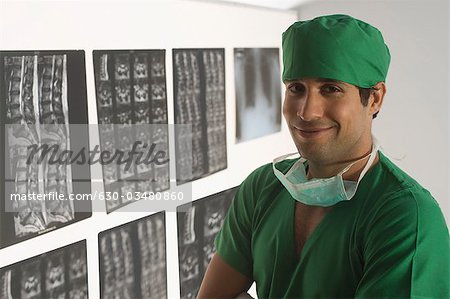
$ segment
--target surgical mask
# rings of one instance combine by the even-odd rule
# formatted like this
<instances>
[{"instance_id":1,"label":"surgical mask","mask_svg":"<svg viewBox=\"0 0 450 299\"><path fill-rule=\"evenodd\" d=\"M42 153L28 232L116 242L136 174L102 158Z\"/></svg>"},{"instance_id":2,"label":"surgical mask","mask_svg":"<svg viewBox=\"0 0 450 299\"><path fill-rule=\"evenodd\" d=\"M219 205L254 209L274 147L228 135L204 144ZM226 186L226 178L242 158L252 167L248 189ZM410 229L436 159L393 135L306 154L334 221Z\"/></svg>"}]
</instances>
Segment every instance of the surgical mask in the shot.
<instances>
[{"instance_id":1,"label":"surgical mask","mask_svg":"<svg viewBox=\"0 0 450 299\"><path fill-rule=\"evenodd\" d=\"M315 178L308 180L305 167L307 160L301 157L294 164L285 175L276 168L276 164L290 156L298 154L298 153L287 154L273 160L273 170L275 175L288 191L294 199L307 205L327 207L334 205L339 202L349 200L355 195L358 186L363 177L369 169L376 157L377 152L380 146L374 137L373 144L371 153L364 157L353 162L347 166L335 176L328 178ZM350 169L354 164L370 156L357 181L351 181L343 180L342 175Z\"/></svg>"}]
</instances>

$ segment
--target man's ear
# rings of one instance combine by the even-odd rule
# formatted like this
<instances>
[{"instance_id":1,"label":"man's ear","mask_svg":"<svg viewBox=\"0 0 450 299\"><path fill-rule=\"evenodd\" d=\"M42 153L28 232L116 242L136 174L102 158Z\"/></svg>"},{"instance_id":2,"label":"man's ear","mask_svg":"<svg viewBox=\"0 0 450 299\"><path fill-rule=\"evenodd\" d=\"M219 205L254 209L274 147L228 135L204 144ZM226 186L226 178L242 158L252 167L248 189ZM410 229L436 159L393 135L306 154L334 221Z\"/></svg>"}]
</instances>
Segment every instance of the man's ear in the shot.
<instances>
[{"instance_id":1,"label":"man's ear","mask_svg":"<svg viewBox=\"0 0 450 299\"><path fill-rule=\"evenodd\" d=\"M378 113L380 110L383 103L384 97L386 93L386 86L384 82L379 82L371 88L373 89L373 90L370 95L369 100L369 112L372 116Z\"/></svg>"}]
</instances>

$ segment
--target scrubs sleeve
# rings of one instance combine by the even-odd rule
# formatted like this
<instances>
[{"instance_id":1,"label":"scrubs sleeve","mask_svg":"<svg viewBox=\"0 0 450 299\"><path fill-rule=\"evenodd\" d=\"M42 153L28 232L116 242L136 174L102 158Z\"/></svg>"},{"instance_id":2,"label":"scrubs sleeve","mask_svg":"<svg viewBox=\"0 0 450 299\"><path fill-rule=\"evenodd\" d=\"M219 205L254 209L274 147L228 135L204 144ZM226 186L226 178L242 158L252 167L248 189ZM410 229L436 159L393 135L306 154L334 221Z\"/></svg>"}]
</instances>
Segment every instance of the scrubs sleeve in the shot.
<instances>
[{"instance_id":1,"label":"scrubs sleeve","mask_svg":"<svg viewBox=\"0 0 450 299\"><path fill-rule=\"evenodd\" d=\"M256 170L241 184L232 202L222 227L215 240L216 251L223 260L233 268L249 278L253 277L252 273L253 267L251 247L253 214L254 212L257 195L254 190L257 190L256 183L259 170Z\"/></svg>"},{"instance_id":2,"label":"scrubs sleeve","mask_svg":"<svg viewBox=\"0 0 450 299\"><path fill-rule=\"evenodd\" d=\"M402 297L413 298L450 298L450 245L448 228L438 204L427 190L416 188L401 191L392 196L376 211L365 232L362 253L364 264L363 276L357 288L355 298L398 298Z\"/></svg>"}]
</instances>

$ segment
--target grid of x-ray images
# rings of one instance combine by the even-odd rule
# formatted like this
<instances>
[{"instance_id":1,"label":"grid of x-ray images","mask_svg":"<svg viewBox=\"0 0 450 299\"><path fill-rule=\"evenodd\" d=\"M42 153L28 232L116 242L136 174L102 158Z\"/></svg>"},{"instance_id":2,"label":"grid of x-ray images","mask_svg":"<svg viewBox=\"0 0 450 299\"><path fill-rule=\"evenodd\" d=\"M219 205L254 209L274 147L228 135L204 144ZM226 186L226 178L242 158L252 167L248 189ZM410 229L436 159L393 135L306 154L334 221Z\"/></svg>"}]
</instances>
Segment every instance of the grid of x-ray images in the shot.
<instances>
[{"instance_id":1,"label":"grid of x-ray images","mask_svg":"<svg viewBox=\"0 0 450 299\"><path fill-rule=\"evenodd\" d=\"M180 295L182 299L196 298L199 288L207 267L215 251L214 240L222 226L225 217L237 189L237 187L235 187L182 206L177 208L178 236L180 280Z\"/></svg>"},{"instance_id":2,"label":"grid of x-ray images","mask_svg":"<svg viewBox=\"0 0 450 299\"><path fill-rule=\"evenodd\" d=\"M100 277L101 293L101 298L167 298L167 288L165 222L165 212L160 212L100 233L99 238Z\"/></svg>"},{"instance_id":3,"label":"grid of x-ray images","mask_svg":"<svg viewBox=\"0 0 450 299\"><path fill-rule=\"evenodd\" d=\"M173 49L174 86L174 105L175 123L191 125L191 131L181 130L176 130L176 159L177 183L179 184L195 180L227 168L226 136L225 93L224 49ZM183 150L190 147L192 151Z\"/></svg>"},{"instance_id":4,"label":"grid of x-ray images","mask_svg":"<svg viewBox=\"0 0 450 299\"><path fill-rule=\"evenodd\" d=\"M155 144L159 150L168 153L168 133L167 126L161 126L168 123L167 114L167 104L165 58L165 50L140 50L130 51L122 50L118 51L94 51L94 67L96 87L98 119L100 134L101 149L112 152L115 148L129 153L135 140L147 144ZM103 165L105 191L113 192L119 195L117 200L106 201L107 212L110 212L130 202L122 199L135 192L157 192L169 189L169 164L159 165L149 163L136 165L127 169L124 164L110 163ZM147 124L161 125L152 127Z\"/></svg>"},{"instance_id":5,"label":"grid of x-ray images","mask_svg":"<svg viewBox=\"0 0 450 299\"><path fill-rule=\"evenodd\" d=\"M1 195L9 199L11 195L52 194L59 194L67 198L70 193L90 193L90 184L84 184L81 190L77 188L73 171L83 169L79 167L74 168L69 164L49 162L51 155L47 155L38 163L39 155L30 156L28 147L36 145L59 146L59 153L72 149L71 142L73 138L70 134L69 123L87 124L87 104L84 59L84 51L72 51L10 52L0 52L0 71L3 76L0 86L1 99L0 104L0 119L2 124L6 124L6 130L0 133L2 148L0 152L2 163L1 185L5 188ZM11 202L1 201L0 223L2 228L0 234L0 247L5 247L48 230L89 217L91 213L78 213L78 211L86 212L86 204L90 212L90 203L82 203L84 208L80 210L80 205L72 201L52 200L16 200ZM89 166L85 165L80 177L89 180ZM84 138L79 144L88 144L88 132L86 127Z\"/></svg>"},{"instance_id":6,"label":"grid of x-ray images","mask_svg":"<svg viewBox=\"0 0 450 299\"><path fill-rule=\"evenodd\" d=\"M234 48L235 79L236 101L236 142L242 142L277 132L281 131L281 82L279 52L279 48Z\"/></svg>"},{"instance_id":7,"label":"grid of x-ray images","mask_svg":"<svg viewBox=\"0 0 450 299\"><path fill-rule=\"evenodd\" d=\"M11 299L64 298L75 299L88 298L87 260L86 253L86 241L85 240L60 248L0 269L0 298L5 299Z\"/></svg>"}]
</instances>

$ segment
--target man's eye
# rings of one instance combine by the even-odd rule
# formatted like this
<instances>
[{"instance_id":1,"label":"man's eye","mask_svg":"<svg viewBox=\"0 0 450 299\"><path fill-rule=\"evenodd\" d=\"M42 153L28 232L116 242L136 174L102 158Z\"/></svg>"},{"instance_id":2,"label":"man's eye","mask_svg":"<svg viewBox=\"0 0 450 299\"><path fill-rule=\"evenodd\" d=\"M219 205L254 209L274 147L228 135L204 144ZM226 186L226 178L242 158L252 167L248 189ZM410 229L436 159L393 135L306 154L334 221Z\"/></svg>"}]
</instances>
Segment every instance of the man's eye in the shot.
<instances>
[{"instance_id":1,"label":"man's eye","mask_svg":"<svg viewBox=\"0 0 450 299\"><path fill-rule=\"evenodd\" d=\"M326 85L322 87L321 90L326 93L336 93L341 92L341 89L335 86L331 85Z\"/></svg>"},{"instance_id":2,"label":"man's eye","mask_svg":"<svg viewBox=\"0 0 450 299\"><path fill-rule=\"evenodd\" d=\"M300 84L293 84L289 86L288 85L288 90L292 93L298 94L299 93L303 93L305 90L304 86Z\"/></svg>"}]
</instances>

